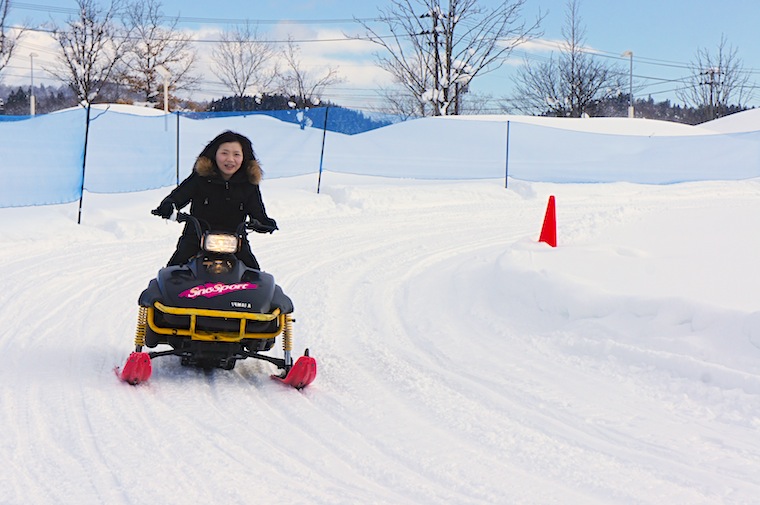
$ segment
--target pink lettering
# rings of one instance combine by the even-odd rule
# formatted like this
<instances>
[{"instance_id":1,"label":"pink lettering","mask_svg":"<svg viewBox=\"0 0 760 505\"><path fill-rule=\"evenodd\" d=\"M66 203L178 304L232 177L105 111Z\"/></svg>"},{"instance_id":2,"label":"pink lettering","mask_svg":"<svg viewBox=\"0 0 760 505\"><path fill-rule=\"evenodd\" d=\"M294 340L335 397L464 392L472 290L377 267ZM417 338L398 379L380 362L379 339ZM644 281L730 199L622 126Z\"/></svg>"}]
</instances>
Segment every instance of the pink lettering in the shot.
<instances>
[{"instance_id":1,"label":"pink lettering","mask_svg":"<svg viewBox=\"0 0 760 505\"><path fill-rule=\"evenodd\" d=\"M226 284L218 283L207 283L207 284L194 287L180 293L178 297L193 299L200 296L210 298L237 291L257 289L257 284L249 283Z\"/></svg>"}]
</instances>

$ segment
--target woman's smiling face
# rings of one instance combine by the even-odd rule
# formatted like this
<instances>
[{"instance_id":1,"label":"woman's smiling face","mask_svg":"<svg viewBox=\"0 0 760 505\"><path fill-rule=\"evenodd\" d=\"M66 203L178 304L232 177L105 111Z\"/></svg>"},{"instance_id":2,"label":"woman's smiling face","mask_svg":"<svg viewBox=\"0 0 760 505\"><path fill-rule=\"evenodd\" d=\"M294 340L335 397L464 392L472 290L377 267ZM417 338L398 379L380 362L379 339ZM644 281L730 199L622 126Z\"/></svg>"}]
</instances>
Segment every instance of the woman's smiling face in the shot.
<instances>
[{"instance_id":1,"label":"woman's smiling face","mask_svg":"<svg viewBox=\"0 0 760 505\"><path fill-rule=\"evenodd\" d=\"M240 168L243 161L243 150L242 145L238 142L227 142L220 145L216 152L215 159L218 168L224 180L229 180Z\"/></svg>"}]
</instances>

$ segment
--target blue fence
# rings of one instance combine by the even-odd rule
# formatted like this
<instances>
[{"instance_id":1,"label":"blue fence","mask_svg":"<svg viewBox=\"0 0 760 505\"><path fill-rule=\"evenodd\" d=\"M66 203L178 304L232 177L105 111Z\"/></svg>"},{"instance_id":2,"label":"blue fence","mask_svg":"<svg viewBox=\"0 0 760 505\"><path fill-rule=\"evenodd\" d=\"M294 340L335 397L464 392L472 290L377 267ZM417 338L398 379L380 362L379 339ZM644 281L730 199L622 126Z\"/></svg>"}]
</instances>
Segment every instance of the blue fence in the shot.
<instances>
[{"instance_id":1,"label":"blue fence","mask_svg":"<svg viewBox=\"0 0 760 505\"><path fill-rule=\"evenodd\" d=\"M77 110L68 113L58 114L51 114L42 118L0 123L0 178L3 182L0 186L0 207L63 203L73 201L79 198L82 191L83 180L84 152L83 148L87 121L85 110Z\"/></svg>"},{"instance_id":2,"label":"blue fence","mask_svg":"<svg viewBox=\"0 0 760 505\"><path fill-rule=\"evenodd\" d=\"M0 207L54 204L76 201L86 191L100 193L133 192L172 186L188 175L200 150L219 133L230 128L250 137L267 178L287 177L327 171L390 177L440 179L514 178L531 181L560 182L607 182L622 181L657 184L711 179L724 180L760 177L760 133L671 136L613 135L574 131L515 121L427 118L395 123L392 118L369 118L330 107L299 111L235 114L179 114L144 116L93 107L24 118L16 121L0 121Z\"/></svg>"}]
</instances>

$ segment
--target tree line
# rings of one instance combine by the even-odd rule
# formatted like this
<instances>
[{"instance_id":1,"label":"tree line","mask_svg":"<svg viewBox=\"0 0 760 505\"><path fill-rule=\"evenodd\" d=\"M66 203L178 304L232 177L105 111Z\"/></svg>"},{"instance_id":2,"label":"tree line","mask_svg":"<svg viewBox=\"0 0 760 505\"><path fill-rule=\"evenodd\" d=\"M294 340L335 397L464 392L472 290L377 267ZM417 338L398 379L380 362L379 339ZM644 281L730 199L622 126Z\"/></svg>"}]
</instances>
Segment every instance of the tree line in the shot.
<instances>
[{"instance_id":1,"label":"tree line","mask_svg":"<svg viewBox=\"0 0 760 505\"><path fill-rule=\"evenodd\" d=\"M74 103L131 101L160 103L165 88L172 106L198 110L237 107L244 111L284 104L300 108L320 106L324 91L343 80L332 66L310 72L303 63L298 44L290 38L278 46L260 36L257 25L245 22L223 32L212 48L213 70L230 94L211 103L197 104L180 101L181 92L197 89L201 77L196 73L197 55L191 36L177 29L178 19L163 16L160 0L129 0L102 7L94 0L77 0L78 15L48 28L59 48L56 64L43 68L62 83L68 91L44 89L39 98L41 113L72 96ZM482 0L390 0L388 9L379 9L380 15L371 22L354 19L366 31L360 38L377 46L376 64L394 77L395 85L379 91L385 103L381 112L407 117L476 113L483 110L484 99L469 91L474 81L501 67L516 48L543 35L540 26L546 14L539 12L535 19L525 22L521 13L526 0L503 0L487 7ZM694 124L745 109L753 88L735 49L722 37L716 52L700 48L691 66L691 74L676 93L684 106L633 97L632 54L630 71L599 57L587 49L580 0L567 0L562 42L546 61L525 61L514 78L515 92L499 100L501 112L570 117L631 114ZM24 28L12 34L5 22L11 0L0 0L0 73L25 33ZM21 87L6 95L5 113L11 113L23 99Z\"/></svg>"},{"instance_id":2,"label":"tree line","mask_svg":"<svg viewBox=\"0 0 760 505\"><path fill-rule=\"evenodd\" d=\"M259 95L225 96L201 103L175 100L179 109L190 112L273 111L306 108L306 104L293 102L291 98L284 95L267 93ZM655 119L694 125L708 121L712 112L706 107L690 107L673 103L669 100L656 101L651 97L634 99L635 116L640 118ZM54 86L36 85L34 91L36 102L36 112L42 114L77 106L77 97L66 85ZM0 85L0 114L11 115L28 115L30 110L30 87ZM589 105L589 117L627 117L630 97L626 94L612 96ZM140 98L123 90L106 93L120 96L114 103L134 103ZM746 108L733 105L726 108L720 116L727 115L746 110ZM324 101L311 108L331 106L341 108L340 104Z\"/></svg>"}]
</instances>

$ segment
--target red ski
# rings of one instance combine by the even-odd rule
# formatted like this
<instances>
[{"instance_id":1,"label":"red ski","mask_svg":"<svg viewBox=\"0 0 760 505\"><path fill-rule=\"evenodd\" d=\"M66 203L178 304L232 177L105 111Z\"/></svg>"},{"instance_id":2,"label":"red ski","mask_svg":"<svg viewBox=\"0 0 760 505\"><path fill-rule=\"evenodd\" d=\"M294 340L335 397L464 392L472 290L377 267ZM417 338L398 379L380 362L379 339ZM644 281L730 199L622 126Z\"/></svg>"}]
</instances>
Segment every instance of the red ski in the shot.
<instances>
[{"instance_id":1,"label":"red ski","mask_svg":"<svg viewBox=\"0 0 760 505\"><path fill-rule=\"evenodd\" d=\"M128 358L123 369L119 372L118 366L115 370L120 379L132 385L136 385L143 382L147 381L150 377L152 373L152 367L150 355L145 352L132 352Z\"/></svg>"},{"instance_id":2,"label":"red ski","mask_svg":"<svg viewBox=\"0 0 760 505\"><path fill-rule=\"evenodd\" d=\"M284 378L277 375L271 375L272 378L300 390L309 385L316 378L317 370L316 360L308 355L308 350L307 353L299 358Z\"/></svg>"}]
</instances>

